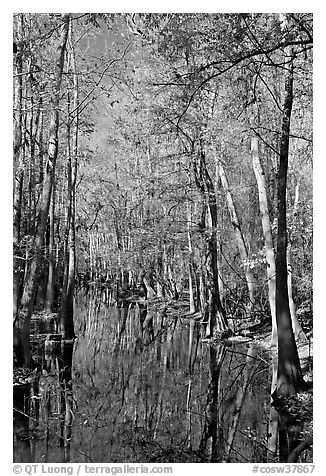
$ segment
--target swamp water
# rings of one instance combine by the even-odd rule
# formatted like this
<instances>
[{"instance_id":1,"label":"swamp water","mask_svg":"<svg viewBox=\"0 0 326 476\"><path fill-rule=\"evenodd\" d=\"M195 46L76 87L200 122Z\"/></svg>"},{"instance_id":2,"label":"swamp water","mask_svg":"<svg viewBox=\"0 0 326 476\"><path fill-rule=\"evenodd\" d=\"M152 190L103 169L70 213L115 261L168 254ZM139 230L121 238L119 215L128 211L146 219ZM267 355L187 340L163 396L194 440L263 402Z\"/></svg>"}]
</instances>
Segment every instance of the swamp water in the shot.
<instances>
[{"instance_id":1,"label":"swamp water","mask_svg":"<svg viewBox=\"0 0 326 476\"><path fill-rule=\"evenodd\" d=\"M117 309L95 299L77 302L75 330L77 337L73 345L53 346L51 356L48 351L42 355L43 374L28 385L16 388L14 392L14 462L77 462L81 463L124 462L262 462L271 459L267 449L270 409L270 373L269 356L251 342L213 347L202 340L200 325L192 320L176 317L165 311L139 307Z\"/></svg>"}]
</instances>

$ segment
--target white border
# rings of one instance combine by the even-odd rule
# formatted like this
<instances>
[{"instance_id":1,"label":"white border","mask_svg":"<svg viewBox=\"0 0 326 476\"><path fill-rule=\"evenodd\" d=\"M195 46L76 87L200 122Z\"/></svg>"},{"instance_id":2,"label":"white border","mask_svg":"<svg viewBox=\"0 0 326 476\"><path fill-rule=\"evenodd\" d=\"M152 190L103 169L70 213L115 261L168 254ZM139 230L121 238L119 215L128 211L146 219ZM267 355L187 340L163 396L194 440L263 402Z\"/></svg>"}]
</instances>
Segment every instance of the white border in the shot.
<instances>
[{"instance_id":1,"label":"white border","mask_svg":"<svg viewBox=\"0 0 326 476\"><path fill-rule=\"evenodd\" d=\"M324 299L325 295L326 268L325 257L326 236L325 223L326 218L325 207L326 151L325 136L326 124L325 113L326 109L325 98L326 79L325 75L326 49L325 33L326 29L325 7L319 2L287 1L274 1L267 4L260 1L242 2L229 1L223 4L209 1L185 2L167 1L160 3L141 1L136 3L128 1L110 2L70 2L59 0L54 3L55 7L40 1L25 2L21 1L6 2L2 7L1 28L1 87L1 146L0 159L3 166L0 176L1 210L1 270L0 274L1 316L1 324L2 338L0 347L2 370L1 403L3 426L1 433L2 474L12 474L12 329L11 325L12 313L12 155L12 14L18 12L57 12L68 11L76 13L87 12L231 12L314 12L315 43L314 48L314 357L314 460L316 467L313 474L318 475L324 474L325 465L323 461L323 446L325 422L324 353L326 331L325 327L326 315ZM252 464L232 464L217 468L213 465L184 464L170 465L174 467L174 475L184 471L188 473L203 471L209 475L221 470L223 474L251 474Z\"/></svg>"}]
</instances>

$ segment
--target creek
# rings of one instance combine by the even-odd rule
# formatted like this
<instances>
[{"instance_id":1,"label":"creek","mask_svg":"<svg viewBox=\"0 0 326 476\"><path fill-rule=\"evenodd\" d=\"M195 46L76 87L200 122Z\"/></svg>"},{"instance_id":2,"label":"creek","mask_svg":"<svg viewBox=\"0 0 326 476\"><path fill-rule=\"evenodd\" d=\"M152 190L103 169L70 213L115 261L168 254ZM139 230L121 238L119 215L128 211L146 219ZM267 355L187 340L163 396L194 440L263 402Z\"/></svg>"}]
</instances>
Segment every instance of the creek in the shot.
<instances>
[{"instance_id":1,"label":"creek","mask_svg":"<svg viewBox=\"0 0 326 476\"><path fill-rule=\"evenodd\" d=\"M44 372L29 385L15 390L14 395L15 410L14 421L14 462L77 462L81 463L124 462L261 462L271 459L267 449L267 440L270 412L270 385L271 381L269 355L253 342L212 346L202 338L200 324L192 319L180 317L160 306L111 307L98 298L85 297L77 300L75 311L75 330L77 337L73 344L52 347L40 356Z\"/></svg>"}]
</instances>

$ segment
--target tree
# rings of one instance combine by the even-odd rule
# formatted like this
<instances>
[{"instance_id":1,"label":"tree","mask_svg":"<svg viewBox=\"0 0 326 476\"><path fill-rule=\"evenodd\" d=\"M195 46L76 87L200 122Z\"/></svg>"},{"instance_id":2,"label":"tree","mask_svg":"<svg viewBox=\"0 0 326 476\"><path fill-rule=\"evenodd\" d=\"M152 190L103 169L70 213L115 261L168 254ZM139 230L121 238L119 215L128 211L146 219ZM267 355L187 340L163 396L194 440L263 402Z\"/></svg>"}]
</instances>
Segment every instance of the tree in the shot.
<instances>
[{"instance_id":1,"label":"tree","mask_svg":"<svg viewBox=\"0 0 326 476\"><path fill-rule=\"evenodd\" d=\"M13 237L14 264L13 281L13 318L16 319L18 310L19 290L21 267L19 261L19 247L21 231L21 209L24 169L23 156L22 152L23 140L23 116L22 112L23 106L23 80L22 67L23 61L22 59L23 53L16 44L14 61L15 65L14 92L14 142L13 147L15 171L14 172L14 182ZM24 36L23 31L23 20L22 15L19 15L17 21L17 40L22 46L22 40Z\"/></svg>"},{"instance_id":2,"label":"tree","mask_svg":"<svg viewBox=\"0 0 326 476\"><path fill-rule=\"evenodd\" d=\"M207 210L208 222L205 228L205 238L206 242L205 259L205 263L208 295L204 310L203 321L207 324L206 335L211 337L217 334L219 336L228 336L230 331L228 327L225 310L220 299L219 288L219 283L217 263L217 241L216 237L217 223L217 206L215 190L212 180L207 169L204 145L200 139L200 143L195 155L193 163L195 180L196 184L202 195Z\"/></svg>"},{"instance_id":3,"label":"tree","mask_svg":"<svg viewBox=\"0 0 326 476\"><path fill-rule=\"evenodd\" d=\"M253 164L253 168L255 173L259 194L259 202L265 246L265 252L267 265L266 270L268 283L269 297L269 302L272 321L272 335L271 342L272 346L275 346L277 342L277 327L276 320L275 297L276 275L276 271L274 250L272 232L268 206L267 192L263 169L262 168L259 156L258 146L259 142L257 137L253 137L251 141L251 151Z\"/></svg>"},{"instance_id":4,"label":"tree","mask_svg":"<svg viewBox=\"0 0 326 476\"><path fill-rule=\"evenodd\" d=\"M24 365L29 366L31 361L30 350L30 321L33 308L34 300L39 280L40 267L42 256L42 252L47 224L55 170L58 148L59 112L61 85L64 63L65 50L68 36L70 16L67 14L62 15L62 21L56 55L56 60L51 101L52 103L52 110L49 129L50 131L49 135L47 161L45 168L42 194L34 245L34 256L31 262L28 278L25 283L18 314L14 322L16 333L23 358Z\"/></svg>"},{"instance_id":5,"label":"tree","mask_svg":"<svg viewBox=\"0 0 326 476\"><path fill-rule=\"evenodd\" d=\"M298 339L307 340L307 339L299 322L296 313L296 306L294 301L293 292L293 282L292 277L293 273L292 269L291 258L292 238L288 234L287 255L287 261L288 283L288 292L290 311L291 315L292 327L294 334L295 338ZM293 209L293 221L295 222L297 215L297 211L299 199L299 195L300 179L295 188L295 193Z\"/></svg>"},{"instance_id":6,"label":"tree","mask_svg":"<svg viewBox=\"0 0 326 476\"><path fill-rule=\"evenodd\" d=\"M60 327L64 338L68 339L75 338L73 318L73 303L75 286L76 264L76 190L78 151L79 105L79 90L74 45L73 28L71 24L69 37L70 51L70 59L73 79L72 92L73 97L71 106L70 91L68 91L68 102L67 143L67 156L68 158L67 169L68 185L67 183L68 195L68 205L66 231L66 251L64 259L64 273L60 312Z\"/></svg>"},{"instance_id":7,"label":"tree","mask_svg":"<svg viewBox=\"0 0 326 476\"><path fill-rule=\"evenodd\" d=\"M245 276L247 284L249 296L248 313L252 312L255 304L255 293L256 281L252 270L248 262L249 260L249 255L248 250L241 227L240 222L233 198L226 174L221 160L218 163L218 172L221 182L223 188L225 193L230 216L231 222L234 228L234 231L241 259L243 263L245 272Z\"/></svg>"},{"instance_id":8,"label":"tree","mask_svg":"<svg viewBox=\"0 0 326 476\"><path fill-rule=\"evenodd\" d=\"M284 101L282 127L280 143L280 152L277 195L278 201L278 223L277 242L276 265L276 312L278 343L278 366L276 396L287 396L303 389L305 387L292 325L289 303L288 288L287 249L286 195L289 148L289 142L291 115L293 100L293 53L290 53L290 63L287 68L287 73L285 83L285 97Z\"/></svg>"}]
</instances>

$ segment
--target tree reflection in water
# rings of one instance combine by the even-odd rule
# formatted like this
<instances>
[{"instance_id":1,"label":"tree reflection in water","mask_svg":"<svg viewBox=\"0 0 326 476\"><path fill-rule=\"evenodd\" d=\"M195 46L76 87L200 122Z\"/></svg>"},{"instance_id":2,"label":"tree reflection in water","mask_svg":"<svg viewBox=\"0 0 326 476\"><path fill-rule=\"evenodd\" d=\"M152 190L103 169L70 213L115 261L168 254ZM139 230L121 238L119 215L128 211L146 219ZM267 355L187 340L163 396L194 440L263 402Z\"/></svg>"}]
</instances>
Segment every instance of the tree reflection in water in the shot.
<instances>
[{"instance_id":1,"label":"tree reflection in water","mask_svg":"<svg viewBox=\"0 0 326 476\"><path fill-rule=\"evenodd\" d=\"M76 332L78 336L74 344L72 370L70 366L72 348L63 346L54 366L39 378L39 390L36 400L39 405L33 455L28 452L30 440L26 443L16 437L15 459L38 462L223 462L266 462L267 439L270 405L270 385L268 375L268 359L254 345L210 346L200 338L200 325L192 320L175 317L164 308L155 307L143 302L132 306L121 303L121 307L109 307L99 300L88 298L87 304L79 303L76 312ZM31 417L27 423L29 435L31 428Z\"/></svg>"},{"instance_id":2,"label":"tree reflection in water","mask_svg":"<svg viewBox=\"0 0 326 476\"><path fill-rule=\"evenodd\" d=\"M47 350L43 356L43 370L41 374L34 373L29 383L23 386L14 387L14 462L70 462L71 425L73 413L72 392L72 382L71 373L72 365L73 343L47 340L45 346ZM50 356L49 347L51 347L51 359Z\"/></svg>"}]
</instances>

